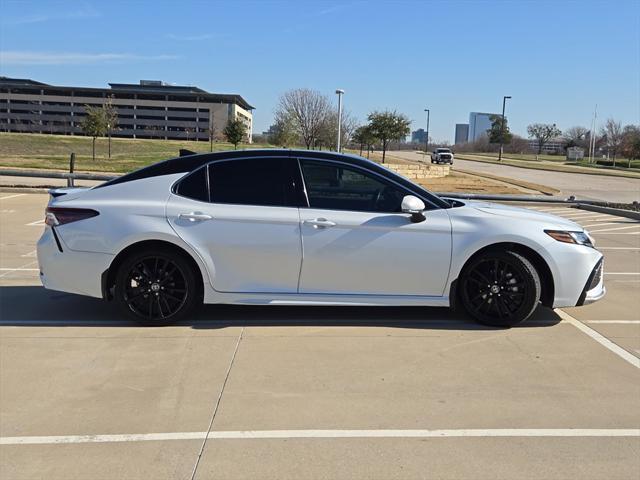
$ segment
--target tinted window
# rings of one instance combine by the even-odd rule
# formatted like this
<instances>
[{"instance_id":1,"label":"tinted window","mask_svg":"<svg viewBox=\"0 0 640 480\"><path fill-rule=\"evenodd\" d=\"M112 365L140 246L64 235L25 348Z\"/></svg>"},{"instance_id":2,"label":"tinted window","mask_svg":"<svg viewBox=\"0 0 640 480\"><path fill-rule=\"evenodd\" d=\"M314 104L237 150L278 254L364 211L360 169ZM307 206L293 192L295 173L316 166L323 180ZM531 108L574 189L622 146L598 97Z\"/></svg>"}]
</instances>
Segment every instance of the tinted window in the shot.
<instances>
[{"instance_id":1,"label":"tinted window","mask_svg":"<svg viewBox=\"0 0 640 480\"><path fill-rule=\"evenodd\" d=\"M406 193L395 186L360 170L347 167L340 164L336 164L303 160L301 162L310 208L378 212L400 212L402 199Z\"/></svg>"},{"instance_id":2,"label":"tinted window","mask_svg":"<svg viewBox=\"0 0 640 480\"><path fill-rule=\"evenodd\" d=\"M182 196L201 201L209 201L206 182L206 168L200 168L181 180L176 190L176 193Z\"/></svg>"},{"instance_id":3,"label":"tinted window","mask_svg":"<svg viewBox=\"0 0 640 480\"><path fill-rule=\"evenodd\" d=\"M293 195L293 183L288 166L290 160L279 158L254 158L229 161L222 161L211 164L209 168L210 196L213 203L243 204L248 205L281 206L294 206Z\"/></svg>"}]
</instances>

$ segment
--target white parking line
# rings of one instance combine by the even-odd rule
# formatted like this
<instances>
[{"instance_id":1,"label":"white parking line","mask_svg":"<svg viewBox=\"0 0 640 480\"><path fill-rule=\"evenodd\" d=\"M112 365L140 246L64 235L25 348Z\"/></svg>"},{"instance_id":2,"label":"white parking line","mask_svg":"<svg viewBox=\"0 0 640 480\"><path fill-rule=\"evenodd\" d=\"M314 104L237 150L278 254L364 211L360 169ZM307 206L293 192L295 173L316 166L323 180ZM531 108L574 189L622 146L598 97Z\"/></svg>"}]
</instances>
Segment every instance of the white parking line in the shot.
<instances>
[{"instance_id":1,"label":"white parking line","mask_svg":"<svg viewBox=\"0 0 640 480\"><path fill-rule=\"evenodd\" d=\"M609 225L620 225L620 222L601 222L603 223L599 223L582 225L583 228L596 227L604 226Z\"/></svg>"},{"instance_id":2,"label":"white parking line","mask_svg":"<svg viewBox=\"0 0 640 480\"><path fill-rule=\"evenodd\" d=\"M609 215L598 214L590 213L582 213L578 214L569 214L561 215L565 218L571 219L592 218L608 218L606 219L616 218Z\"/></svg>"},{"instance_id":3,"label":"white parking line","mask_svg":"<svg viewBox=\"0 0 640 480\"><path fill-rule=\"evenodd\" d=\"M640 223L636 224L620 227L597 230L590 231L590 233L608 232L621 230L625 230L635 228L640 228Z\"/></svg>"},{"instance_id":4,"label":"white parking line","mask_svg":"<svg viewBox=\"0 0 640 480\"><path fill-rule=\"evenodd\" d=\"M41 219L30 223L24 224L27 226L40 226L44 224L44 219Z\"/></svg>"},{"instance_id":5,"label":"white parking line","mask_svg":"<svg viewBox=\"0 0 640 480\"><path fill-rule=\"evenodd\" d=\"M10 273L15 271L19 271L22 269L27 269L24 267L28 267L33 264L37 263L37 260L26 263L17 268L10 268L0 269L0 270L4 271L4 273L0 273L0 278L10 274ZM32 269L35 270L39 270L37 269Z\"/></svg>"},{"instance_id":6,"label":"white parking line","mask_svg":"<svg viewBox=\"0 0 640 480\"><path fill-rule=\"evenodd\" d=\"M406 430L394 429L366 430L272 430L236 431L187 432L132 434L86 435L0 437L0 445L68 444L91 443L128 442L209 439L213 440L256 439L292 439L303 438L310 439L363 438L450 438L473 437L640 437L640 428L602 428L596 429L574 428L563 429L469 429L435 430L413 429Z\"/></svg>"},{"instance_id":7,"label":"white parking line","mask_svg":"<svg viewBox=\"0 0 640 480\"><path fill-rule=\"evenodd\" d=\"M640 247L599 247L598 245L597 249L600 250L640 250Z\"/></svg>"},{"instance_id":8,"label":"white parking line","mask_svg":"<svg viewBox=\"0 0 640 480\"><path fill-rule=\"evenodd\" d=\"M591 328L560 309L553 310L565 321L573 325L618 356L629 363L636 368L640 368L640 359Z\"/></svg>"},{"instance_id":9,"label":"white parking line","mask_svg":"<svg viewBox=\"0 0 640 480\"><path fill-rule=\"evenodd\" d=\"M15 271L39 271L39 269L35 268L0 268L0 271L4 271L8 272Z\"/></svg>"},{"instance_id":10,"label":"white parking line","mask_svg":"<svg viewBox=\"0 0 640 480\"><path fill-rule=\"evenodd\" d=\"M640 320L587 320L589 321L585 321L585 323L596 324L640 324Z\"/></svg>"},{"instance_id":11,"label":"white parking line","mask_svg":"<svg viewBox=\"0 0 640 480\"><path fill-rule=\"evenodd\" d=\"M27 194L15 194L13 195L6 196L4 197L0 197L0 200L4 200L8 199L23 196Z\"/></svg>"}]
</instances>

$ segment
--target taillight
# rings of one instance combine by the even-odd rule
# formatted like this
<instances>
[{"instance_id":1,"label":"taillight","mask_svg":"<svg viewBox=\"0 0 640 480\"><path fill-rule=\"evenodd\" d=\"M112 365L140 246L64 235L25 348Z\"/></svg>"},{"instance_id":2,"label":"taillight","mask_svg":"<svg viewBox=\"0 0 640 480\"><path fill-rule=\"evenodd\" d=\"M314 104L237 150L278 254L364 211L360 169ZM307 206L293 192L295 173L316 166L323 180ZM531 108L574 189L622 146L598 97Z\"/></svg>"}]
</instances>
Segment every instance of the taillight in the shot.
<instances>
[{"instance_id":1,"label":"taillight","mask_svg":"<svg viewBox=\"0 0 640 480\"><path fill-rule=\"evenodd\" d=\"M47 207L45 211L45 224L49 226L58 226L94 217L100 213L91 209L55 207Z\"/></svg>"}]
</instances>

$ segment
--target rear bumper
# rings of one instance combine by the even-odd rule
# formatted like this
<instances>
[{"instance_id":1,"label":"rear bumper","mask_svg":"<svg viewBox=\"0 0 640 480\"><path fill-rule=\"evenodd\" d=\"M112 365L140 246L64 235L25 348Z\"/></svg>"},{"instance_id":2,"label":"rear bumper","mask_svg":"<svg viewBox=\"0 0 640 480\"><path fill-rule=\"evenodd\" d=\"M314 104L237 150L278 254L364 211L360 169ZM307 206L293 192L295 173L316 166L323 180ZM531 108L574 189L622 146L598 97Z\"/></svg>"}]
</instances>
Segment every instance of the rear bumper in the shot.
<instances>
[{"instance_id":1,"label":"rear bumper","mask_svg":"<svg viewBox=\"0 0 640 480\"><path fill-rule=\"evenodd\" d=\"M53 290L102 298L101 274L110 266L114 256L109 254L73 251L67 247L59 235L57 242L51 228L47 226L37 245L37 250L40 273L40 280L45 288Z\"/></svg>"},{"instance_id":2,"label":"rear bumper","mask_svg":"<svg viewBox=\"0 0 640 480\"><path fill-rule=\"evenodd\" d=\"M576 306L581 306L596 302L604 297L606 293L606 289L604 285L604 270L603 258L601 258L592 271L576 304Z\"/></svg>"}]
</instances>

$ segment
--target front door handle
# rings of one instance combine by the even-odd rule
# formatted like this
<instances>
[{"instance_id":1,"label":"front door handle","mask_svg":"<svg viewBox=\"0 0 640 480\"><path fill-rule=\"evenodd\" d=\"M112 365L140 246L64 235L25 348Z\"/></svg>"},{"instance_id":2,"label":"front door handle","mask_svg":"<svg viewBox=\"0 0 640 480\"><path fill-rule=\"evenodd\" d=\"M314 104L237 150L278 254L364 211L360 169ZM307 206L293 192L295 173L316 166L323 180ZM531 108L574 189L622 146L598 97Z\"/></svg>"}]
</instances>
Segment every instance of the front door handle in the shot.
<instances>
[{"instance_id":1,"label":"front door handle","mask_svg":"<svg viewBox=\"0 0 640 480\"><path fill-rule=\"evenodd\" d=\"M213 218L211 215L205 214L201 212L190 212L188 213L182 213L179 215L179 219L188 220L192 222L198 222L203 221L210 220Z\"/></svg>"},{"instance_id":2,"label":"front door handle","mask_svg":"<svg viewBox=\"0 0 640 480\"><path fill-rule=\"evenodd\" d=\"M309 225L316 229L321 228L328 228L332 227L336 225L336 223L328 220L324 218L317 218L310 220L306 220L303 222L305 225Z\"/></svg>"}]
</instances>

